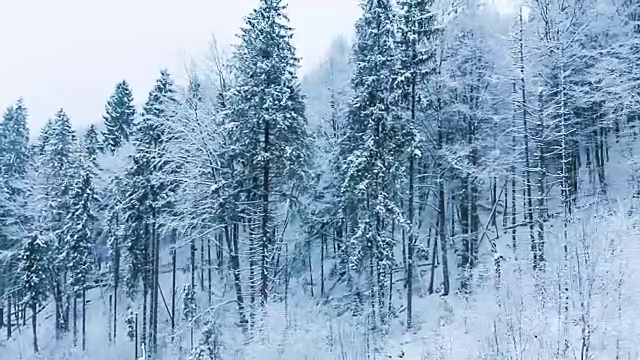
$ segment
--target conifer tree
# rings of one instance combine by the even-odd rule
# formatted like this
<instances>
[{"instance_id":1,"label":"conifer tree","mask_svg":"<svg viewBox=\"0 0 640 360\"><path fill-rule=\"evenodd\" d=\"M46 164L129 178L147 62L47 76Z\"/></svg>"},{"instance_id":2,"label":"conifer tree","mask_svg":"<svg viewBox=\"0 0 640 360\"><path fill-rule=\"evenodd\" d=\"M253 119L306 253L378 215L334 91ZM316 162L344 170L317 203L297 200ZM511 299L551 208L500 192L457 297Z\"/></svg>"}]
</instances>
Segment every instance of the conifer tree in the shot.
<instances>
[{"instance_id":1,"label":"conifer tree","mask_svg":"<svg viewBox=\"0 0 640 360\"><path fill-rule=\"evenodd\" d=\"M400 141L406 131L391 100L395 62L394 43L395 39L394 14L390 0L370 0L363 2L363 15L357 22L353 58L355 69L351 82L354 94L347 117L346 134L341 144L341 176L343 180L341 190L341 201L346 214L351 262L352 268L360 272L366 270L368 275L369 313L371 326L374 331L382 317L384 300L385 280L394 261L393 251L394 241L388 225L393 221L402 222L401 212L394 202L396 191L394 182L401 172L397 160L402 152Z\"/></svg>"},{"instance_id":2,"label":"conifer tree","mask_svg":"<svg viewBox=\"0 0 640 360\"><path fill-rule=\"evenodd\" d=\"M131 91L127 82L123 81L117 84L114 92L109 99L105 107L104 124L105 129L102 134L104 145L107 150L113 152L123 144L129 141L134 123L135 109L133 103L133 96Z\"/></svg>"},{"instance_id":3,"label":"conifer tree","mask_svg":"<svg viewBox=\"0 0 640 360\"><path fill-rule=\"evenodd\" d=\"M261 0L258 6L246 19L240 35L240 44L237 48L234 56L233 71L235 83L228 97L228 115L234 123L235 160L243 167L243 184L248 191L252 208L249 213L251 240L251 252L255 255L251 261L259 267L259 280L253 279L252 285L259 285L257 291L262 307L267 303L271 264L274 254L278 221L275 217L276 204L280 204L299 190L305 177L309 154L308 135L306 129L305 107L296 73L299 61L291 42L292 30L288 24L288 18L285 14L286 6L282 0Z\"/></svg>"},{"instance_id":4,"label":"conifer tree","mask_svg":"<svg viewBox=\"0 0 640 360\"><path fill-rule=\"evenodd\" d=\"M29 132L27 126L27 111L22 100L20 99L7 109L0 123L0 252L5 251L11 252L18 250L25 231L27 210L25 180L29 159ZM14 259L11 257L4 259L4 263L0 263L0 294L4 294L5 290L16 284L12 277Z\"/></svg>"},{"instance_id":5,"label":"conifer tree","mask_svg":"<svg viewBox=\"0 0 640 360\"><path fill-rule=\"evenodd\" d=\"M165 146L171 137L167 125L175 115L176 102L173 82L167 70L162 70L158 79L144 107L144 112L135 127L133 142L136 150L126 176L125 209L127 226L129 278L130 289L134 289L139 278L143 281L143 326L141 340L145 343L150 354L155 354L157 342L157 332L159 255L160 237L163 230L159 217L171 207L169 193L175 186L175 182L161 175L168 165ZM147 315L149 322L149 339L146 338L146 327ZM149 314L146 314L147 295L150 295Z\"/></svg>"},{"instance_id":6,"label":"conifer tree","mask_svg":"<svg viewBox=\"0 0 640 360\"><path fill-rule=\"evenodd\" d=\"M193 350L189 360L222 360L221 352L222 348L222 334L218 322L213 320L208 320L202 333L201 339L197 347Z\"/></svg>"},{"instance_id":7,"label":"conifer tree","mask_svg":"<svg viewBox=\"0 0 640 360\"><path fill-rule=\"evenodd\" d=\"M82 155L86 164L85 166L88 166L90 171L95 172L98 168L98 154L100 150L101 145L99 140L97 131L95 125L91 124L85 133L83 138L82 145Z\"/></svg>"},{"instance_id":8,"label":"conifer tree","mask_svg":"<svg viewBox=\"0 0 640 360\"><path fill-rule=\"evenodd\" d=\"M94 190L91 171L85 170L73 193L71 201L71 211L66 220L67 224L64 231L68 238L66 245L64 258L67 262L68 277L73 294L74 314L74 340L77 334L76 319L77 315L76 310L77 297L81 295L82 305L82 349L85 350L86 342L86 308L85 295L88 283L92 274L93 266L93 228L95 217L93 205L97 200Z\"/></svg>"},{"instance_id":9,"label":"conifer tree","mask_svg":"<svg viewBox=\"0 0 640 360\"><path fill-rule=\"evenodd\" d=\"M0 139L3 139L0 143L0 163L2 167L0 171L5 177L13 180L14 182L25 175L27 166L29 159L29 150L28 146L29 140L29 131L27 127L27 110L22 99L19 99L14 106L9 107L5 112L2 123L0 125Z\"/></svg>"},{"instance_id":10,"label":"conifer tree","mask_svg":"<svg viewBox=\"0 0 640 360\"><path fill-rule=\"evenodd\" d=\"M408 224L408 239L406 248L407 328L412 328L414 259L417 239L415 232L415 199L416 163L420 161L420 153L416 125L420 102L420 92L428 76L433 74L434 70L435 52L434 42L439 30L435 29L435 15L432 11L433 0L399 0L398 4L400 12L398 19L398 43L399 43L396 87L400 104L407 113L407 143L408 173L407 206L406 217Z\"/></svg>"},{"instance_id":11,"label":"conifer tree","mask_svg":"<svg viewBox=\"0 0 640 360\"><path fill-rule=\"evenodd\" d=\"M49 255L50 248L46 241L40 233L36 232L26 237L19 252L18 261L19 266L18 271L24 297L24 302L29 307L32 312L31 323L32 328L34 352L38 353L39 349L37 335L37 328L38 322L37 318L38 308L46 300L49 293L49 276L48 272L51 259Z\"/></svg>"},{"instance_id":12,"label":"conifer tree","mask_svg":"<svg viewBox=\"0 0 640 360\"><path fill-rule=\"evenodd\" d=\"M53 245L51 249L53 256L52 263L53 295L56 306L56 333L58 337L69 330L69 317L71 294L65 281L66 263L64 256L68 238L65 232L65 220L71 212L71 197L73 193L74 182L77 178L77 140L69 118L61 108L50 123L50 127L46 128L47 133L42 136L47 138L43 145L43 152L41 162L44 166L45 194L46 200L44 211L46 218L43 222L45 232L53 237Z\"/></svg>"}]
</instances>

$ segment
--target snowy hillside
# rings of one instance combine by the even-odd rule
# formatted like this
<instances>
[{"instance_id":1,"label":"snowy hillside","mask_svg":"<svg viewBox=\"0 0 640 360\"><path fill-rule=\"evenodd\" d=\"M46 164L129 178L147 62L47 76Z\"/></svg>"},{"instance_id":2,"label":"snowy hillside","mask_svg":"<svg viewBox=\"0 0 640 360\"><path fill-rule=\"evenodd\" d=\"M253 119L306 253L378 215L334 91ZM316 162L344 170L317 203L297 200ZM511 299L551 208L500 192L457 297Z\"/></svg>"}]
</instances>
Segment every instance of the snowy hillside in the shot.
<instances>
[{"instance_id":1,"label":"snowy hillside","mask_svg":"<svg viewBox=\"0 0 640 360\"><path fill-rule=\"evenodd\" d=\"M640 292L634 280L640 276L640 165L638 60L640 5L633 1L535 0L505 15L481 0L365 0L352 43L340 38L328 49L326 61L303 79L297 78L298 62L283 0L262 0L247 17L231 57L213 45L206 62L191 70L186 87L177 86L169 71L162 70L144 106L136 109L129 83L121 80L107 101L103 122L76 132L63 109L55 114L31 143L22 99L6 110L0 128L0 359L48 359L313 360L408 359L432 360L640 359Z\"/></svg>"}]
</instances>

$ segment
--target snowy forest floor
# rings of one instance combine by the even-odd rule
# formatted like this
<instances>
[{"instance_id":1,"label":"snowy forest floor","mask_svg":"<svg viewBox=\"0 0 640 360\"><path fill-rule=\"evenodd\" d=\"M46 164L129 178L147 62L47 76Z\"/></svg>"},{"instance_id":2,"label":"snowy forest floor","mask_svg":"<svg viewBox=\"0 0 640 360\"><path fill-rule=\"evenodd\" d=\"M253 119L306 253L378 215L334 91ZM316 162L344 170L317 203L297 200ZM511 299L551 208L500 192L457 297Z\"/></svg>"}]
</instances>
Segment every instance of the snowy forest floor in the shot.
<instances>
[{"instance_id":1,"label":"snowy forest floor","mask_svg":"<svg viewBox=\"0 0 640 360\"><path fill-rule=\"evenodd\" d=\"M450 296L427 295L428 267L423 266L417 275L414 305L414 331L405 331L405 291L402 278L396 280L393 293L393 314L384 335L370 335L365 321L348 313L340 314L330 304L340 297L343 289L331 285L336 281L327 275L326 283L328 303L319 300L319 251L312 255L313 298L308 270L298 270L292 275L287 308L283 301L274 301L267 305L261 330L248 341L236 326L237 316L231 279L221 279L216 269L212 270L212 296L210 301L199 291L198 306L200 315L195 324L194 344L197 344L205 320L215 321L219 330L223 359L337 359L350 360L376 358L433 359L558 359L564 342L571 358L581 358L587 338L590 359L639 359L640 347L634 339L640 338L640 327L636 323L640 306L640 290L633 282L640 274L640 238L636 224L638 216L629 179L634 169L629 145L613 144L607 166L607 196L604 200L591 189L585 169L581 177L582 194L573 221L567 228L567 242L560 217L546 222L548 269L541 275L530 271L528 226L517 227L517 252L511 248L511 230L500 229L490 235L502 257L500 286L496 288L494 258L487 243L481 243L481 262L474 272L472 294L465 297L454 291ZM116 339L111 341L109 289L95 288L87 293L87 352L73 346L73 330L61 340L54 339L54 306L50 303L40 312L38 330L42 350L37 357L32 352L29 313L24 326L21 319L9 340L0 340L0 359L134 359L134 345L127 337L125 321L130 303L122 291L119 298ZM172 334L170 320L172 278L169 248L161 256L164 270L160 277L161 290L164 300L161 304L159 346L162 359L188 359L190 352L190 324L182 318L183 285L189 283L187 244L179 249L176 288L176 327ZM198 274L197 287L208 286L207 271ZM458 289L458 274L452 265L452 288ZM568 260L564 261L563 244L569 244ZM440 268L436 266L436 285L441 281ZM549 207L553 209L561 208L553 198ZM330 263L326 261L324 272L330 274ZM82 338L78 313L78 339ZM451 264L455 264L455 253L451 251ZM426 233L422 233L420 241L425 241ZM485 211L482 223L488 219Z\"/></svg>"}]
</instances>

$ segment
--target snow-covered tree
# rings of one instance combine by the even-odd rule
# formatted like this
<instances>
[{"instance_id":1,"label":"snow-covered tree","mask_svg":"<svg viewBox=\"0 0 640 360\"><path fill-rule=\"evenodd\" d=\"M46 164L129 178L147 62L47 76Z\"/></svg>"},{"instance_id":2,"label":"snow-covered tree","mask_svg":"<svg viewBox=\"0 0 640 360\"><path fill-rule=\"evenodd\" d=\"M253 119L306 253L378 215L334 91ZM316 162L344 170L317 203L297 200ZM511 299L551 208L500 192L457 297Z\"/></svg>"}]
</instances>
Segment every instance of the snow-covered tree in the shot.
<instances>
[{"instance_id":1,"label":"snow-covered tree","mask_svg":"<svg viewBox=\"0 0 640 360\"><path fill-rule=\"evenodd\" d=\"M127 82L123 81L117 84L114 92L109 99L105 107L104 124L105 128L102 133L103 143L106 149L113 152L123 145L122 144L128 142L134 125L135 109L133 103L133 96L131 91Z\"/></svg>"},{"instance_id":2,"label":"snow-covered tree","mask_svg":"<svg viewBox=\"0 0 640 360\"><path fill-rule=\"evenodd\" d=\"M17 272L24 296L23 300L32 312L31 322L33 338L33 345L35 353L39 352L37 333L38 319L37 321L38 307L42 305L49 295L50 287L49 275L51 260L50 253L50 249L45 238L40 233L36 232L27 236L24 240L20 249L18 257L18 268Z\"/></svg>"},{"instance_id":3,"label":"snow-covered tree","mask_svg":"<svg viewBox=\"0 0 640 360\"><path fill-rule=\"evenodd\" d=\"M414 262L417 239L415 223L416 178L417 168L421 155L417 127L418 115L421 99L420 92L429 76L433 75L435 67L435 47L433 43L437 39L438 31L435 27L435 14L432 10L433 0L402 0L398 2L399 9L397 31L398 55L398 62L395 71L396 80L394 86L400 107L406 114L406 136L405 155L407 159L407 208L405 215L408 225L408 239L405 247L404 236L402 246L403 262L406 266L407 308L407 328L412 328Z\"/></svg>"},{"instance_id":4,"label":"snow-covered tree","mask_svg":"<svg viewBox=\"0 0 640 360\"><path fill-rule=\"evenodd\" d=\"M94 206L98 199L95 195L91 171L85 170L81 176L81 180L76 185L70 202L71 212L67 217L64 232L67 237L64 252L67 270L67 277L73 293L73 318L74 340L77 335L77 298L81 295L82 307L82 349L85 350L86 344L86 290L93 273L94 263L94 235L93 228L95 220Z\"/></svg>"},{"instance_id":5,"label":"snow-covered tree","mask_svg":"<svg viewBox=\"0 0 640 360\"><path fill-rule=\"evenodd\" d=\"M368 288L355 290L354 296L363 291L369 294L369 313L371 326L374 330L380 321L384 321L386 280L395 261L393 252L395 241L389 227L393 223L402 223L401 210L394 201L396 197L396 183L404 172L404 164L398 161L404 149L407 129L393 102L394 71L396 67L394 12L390 0L372 0L363 2L363 15L356 24L356 35L353 57L355 68L351 81L353 95L346 121L346 132L340 144L340 154L336 162L341 164L340 204L346 214L348 250L351 268L359 273L366 273L368 277Z\"/></svg>"},{"instance_id":6,"label":"snow-covered tree","mask_svg":"<svg viewBox=\"0 0 640 360\"><path fill-rule=\"evenodd\" d=\"M296 73L299 61L291 42L292 30L288 24L288 18L285 14L286 6L282 0L261 0L255 10L245 18L245 24L240 35L240 44L236 49L233 60L234 86L230 89L227 100L228 108L225 114L232 123L233 159L242 169L241 185L247 190L249 206L247 212L251 241L252 262L258 267L259 277L249 281L258 288L252 290L259 293L261 306L266 305L268 298L270 273L279 245L273 235L283 230L277 228L283 223L277 213L282 205L288 203L296 196L304 182L309 155L309 136L306 129L305 107Z\"/></svg>"},{"instance_id":7,"label":"snow-covered tree","mask_svg":"<svg viewBox=\"0 0 640 360\"><path fill-rule=\"evenodd\" d=\"M71 197L77 176L77 141L75 133L71 127L70 119L63 110L59 110L50 123L49 127L43 129L42 137L47 140L43 142L42 155L38 162L44 166L42 173L44 178L44 198L43 211L45 218L42 222L44 227L43 231L53 242L51 249L53 255L51 275L54 283L52 291L56 306L56 333L58 337L69 330L69 319L70 293L64 280L64 276L66 269L66 261L63 256L67 243L67 237L65 231L66 218L71 212Z\"/></svg>"},{"instance_id":8,"label":"snow-covered tree","mask_svg":"<svg viewBox=\"0 0 640 360\"><path fill-rule=\"evenodd\" d=\"M147 344L147 351L154 355L157 343L157 318L159 299L158 289L160 238L164 229L158 218L171 206L168 195L175 183L171 179L161 176L161 172L167 167L164 144L170 140L172 134L167 131L168 123L173 120L176 100L173 81L166 70L162 70L154 86L144 107L144 112L135 125L133 140L135 151L131 164L127 170L124 183L125 189L124 209L125 213L127 249L128 279L130 293L138 286L138 282L142 279L143 289L143 317L141 337L142 343ZM149 314L147 314L147 298L150 294ZM147 318L149 322L149 342L147 342Z\"/></svg>"}]
</instances>

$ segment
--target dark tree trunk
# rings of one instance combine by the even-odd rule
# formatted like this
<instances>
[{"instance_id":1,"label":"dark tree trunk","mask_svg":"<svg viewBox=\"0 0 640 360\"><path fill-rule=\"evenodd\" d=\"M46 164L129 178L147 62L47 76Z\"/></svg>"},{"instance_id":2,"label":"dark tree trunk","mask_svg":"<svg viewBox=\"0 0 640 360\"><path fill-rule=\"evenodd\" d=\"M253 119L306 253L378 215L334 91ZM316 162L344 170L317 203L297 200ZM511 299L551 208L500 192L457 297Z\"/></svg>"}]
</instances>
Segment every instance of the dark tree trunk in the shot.
<instances>
[{"instance_id":1,"label":"dark tree trunk","mask_svg":"<svg viewBox=\"0 0 640 360\"><path fill-rule=\"evenodd\" d=\"M78 294L74 291L73 300L73 344L75 348L77 345L78 330L77 329L77 298Z\"/></svg>"},{"instance_id":2,"label":"dark tree trunk","mask_svg":"<svg viewBox=\"0 0 640 360\"><path fill-rule=\"evenodd\" d=\"M205 277L204 273L205 263L205 246L204 237L201 238L200 257L200 261L201 259L200 266L200 287L202 292L206 291L205 290Z\"/></svg>"},{"instance_id":3,"label":"dark tree trunk","mask_svg":"<svg viewBox=\"0 0 640 360\"><path fill-rule=\"evenodd\" d=\"M11 321L12 321L11 317L12 299L12 295L8 295L7 298L7 339L10 339L12 335L12 326ZM56 318L57 320L57 315Z\"/></svg>"},{"instance_id":4,"label":"dark tree trunk","mask_svg":"<svg viewBox=\"0 0 640 360\"><path fill-rule=\"evenodd\" d=\"M85 286L83 286L82 293L82 325L81 323L82 329L82 350L86 352L86 293Z\"/></svg>"},{"instance_id":5,"label":"dark tree trunk","mask_svg":"<svg viewBox=\"0 0 640 360\"><path fill-rule=\"evenodd\" d=\"M177 237L176 230L172 228L172 242L173 246L172 253L172 285L171 290L172 294L171 307L171 325L172 333L175 329L176 299L176 282L177 260L177 247L176 249L177 243Z\"/></svg>"},{"instance_id":6,"label":"dark tree trunk","mask_svg":"<svg viewBox=\"0 0 640 360\"><path fill-rule=\"evenodd\" d=\"M539 263L538 248L535 235L532 196L530 153L529 137L528 112L527 106L526 87L524 57L524 21L522 11L520 11L519 20L520 29L519 34L519 55L520 87L522 120L524 135L524 145L525 169L525 178L524 182L526 194L526 207L527 221L529 226L529 230L531 249L533 260L533 270L539 270Z\"/></svg>"},{"instance_id":7,"label":"dark tree trunk","mask_svg":"<svg viewBox=\"0 0 640 360\"><path fill-rule=\"evenodd\" d=\"M262 234L261 245L261 262L260 266L261 276L260 287L261 305L263 308L266 304L268 296L268 264L270 244L271 240L269 238L269 221L270 169L269 153L270 143L270 124L268 120L265 120L264 125L264 155L262 191L262 219L261 230Z\"/></svg>"},{"instance_id":8,"label":"dark tree trunk","mask_svg":"<svg viewBox=\"0 0 640 360\"><path fill-rule=\"evenodd\" d=\"M207 273L208 291L207 296L208 294L208 302L209 306L211 305L212 301L212 268L211 239L209 236L207 239Z\"/></svg>"},{"instance_id":9,"label":"dark tree trunk","mask_svg":"<svg viewBox=\"0 0 640 360\"><path fill-rule=\"evenodd\" d=\"M248 323L245 312L244 300L243 296L238 246L239 225L235 222L232 226L226 225L224 229L225 233L225 237L229 254L229 261L234 280L234 284L236 295L236 299L238 310L240 327L242 328L243 332L246 332Z\"/></svg>"},{"instance_id":10,"label":"dark tree trunk","mask_svg":"<svg viewBox=\"0 0 640 360\"><path fill-rule=\"evenodd\" d=\"M114 248L115 252L114 257L114 272L113 274L114 278L113 301L113 340L114 344L116 343L117 333L117 312L118 292L120 276L120 256L119 237L116 233ZM116 214L116 230L119 223L118 217Z\"/></svg>"},{"instance_id":11,"label":"dark tree trunk","mask_svg":"<svg viewBox=\"0 0 640 360\"><path fill-rule=\"evenodd\" d=\"M310 293L311 297L314 297L314 282L313 278L312 259L312 255L311 253L312 249L311 245L311 241L309 241L308 244L307 248L308 258L309 281L310 281Z\"/></svg>"},{"instance_id":12,"label":"dark tree trunk","mask_svg":"<svg viewBox=\"0 0 640 360\"><path fill-rule=\"evenodd\" d=\"M39 352L38 342L37 335L37 304L34 302L31 303L32 319L32 330L33 342L34 352L37 353Z\"/></svg>"},{"instance_id":13,"label":"dark tree trunk","mask_svg":"<svg viewBox=\"0 0 640 360\"><path fill-rule=\"evenodd\" d=\"M408 221L409 223L407 255L406 268L407 305L407 329L412 329L412 315L413 281L414 255L415 251L414 234L414 185L415 163L415 156L410 153L409 162L409 187L408 210ZM412 117L413 119L414 106L412 106ZM414 104L415 100L411 103Z\"/></svg>"},{"instance_id":14,"label":"dark tree trunk","mask_svg":"<svg viewBox=\"0 0 640 360\"><path fill-rule=\"evenodd\" d=\"M324 301L325 293L325 282L324 278L325 278L324 272L325 252L325 247L326 237L324 233L324 227L322 227L321 238L321 251L320 258L321 256L320 263L320 296Z\"/></svg>"}]
</instances>

